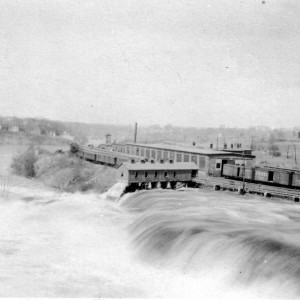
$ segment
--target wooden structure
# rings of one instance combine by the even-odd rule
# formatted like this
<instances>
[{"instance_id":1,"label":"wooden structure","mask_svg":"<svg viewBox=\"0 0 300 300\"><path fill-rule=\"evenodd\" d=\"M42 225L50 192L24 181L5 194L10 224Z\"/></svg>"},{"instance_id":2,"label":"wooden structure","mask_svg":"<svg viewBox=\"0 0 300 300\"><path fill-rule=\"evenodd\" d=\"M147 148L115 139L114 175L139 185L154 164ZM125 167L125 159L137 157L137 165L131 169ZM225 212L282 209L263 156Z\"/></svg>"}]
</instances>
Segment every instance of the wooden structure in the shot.
<instances>
[{"instance_id":1,"label":"wooden structure","mask_svg":"<svg viewBox=\"0 0 300 300\"><path fill-rule=\"evenodd\" d=\"M118 167L118 173L117 177L118 181L125 182L129 188L130 187L134 190L140 187L144 188L151 187L156 187L160 185L162 188L166 188L168 186L168 182L171 188L175 188L176 184L179 182L187 183L192 181L192 179L196 178L198 173L198 167L193 163L179 163L165 162L161 163L137 162L125 162Z\"/></svg>"}]
</instances>

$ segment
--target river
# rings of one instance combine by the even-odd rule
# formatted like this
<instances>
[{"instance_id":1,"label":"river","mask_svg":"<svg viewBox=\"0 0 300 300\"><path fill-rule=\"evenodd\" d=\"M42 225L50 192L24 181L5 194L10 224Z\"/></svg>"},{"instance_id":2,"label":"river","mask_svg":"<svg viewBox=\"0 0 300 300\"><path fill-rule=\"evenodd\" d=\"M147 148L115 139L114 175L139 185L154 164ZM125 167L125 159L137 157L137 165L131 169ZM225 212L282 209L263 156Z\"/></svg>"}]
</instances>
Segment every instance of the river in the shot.
<instances>
[{"instance_id":1,"label":"river","mask_svg":"<svg viewBox=\"0 0 300 300\"><path fill-rule=\"evenodd\" d=\"M266 199L250 195L242 196L229 192L217 192L206 190L163 191L159 190L141 192L129 195L115 201L107 200L105 194L68 194L43 186L40 182L13 176L9 195L0 197L0 297L66 297L171 298L193 297L212 298L237 298L248 299L300 297L300 208L299 204L283 200ZM9 172L9 158L12 152L6 153L3 149L1 153L2 171Z\"/></svg>"}]
</instances>

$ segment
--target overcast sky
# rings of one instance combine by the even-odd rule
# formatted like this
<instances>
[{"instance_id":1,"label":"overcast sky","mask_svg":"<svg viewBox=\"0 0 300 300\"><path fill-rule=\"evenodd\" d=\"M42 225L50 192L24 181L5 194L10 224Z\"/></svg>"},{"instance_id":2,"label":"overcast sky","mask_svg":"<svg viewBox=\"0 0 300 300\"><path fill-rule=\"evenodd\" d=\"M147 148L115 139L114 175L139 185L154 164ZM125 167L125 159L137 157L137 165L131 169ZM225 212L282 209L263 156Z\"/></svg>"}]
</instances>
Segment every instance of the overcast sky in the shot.
<instances>
[{"instance_id":1,"label":"overcast sky","mask_svg":"<svg viewBox=\"0 0 300 300\"><path fill-rule=\"evenodd\" d=\"M273 127L290 127L300 125L300 0L213 0L148 0L59 0L22 1L0 0L0 115L26 117L44 117L57 120L125 124L137 122L142 125L158 124L163 125L170 123L174 125L204 127L221 125L243 127L266 125Z\"/></svg>"}]
</instances>

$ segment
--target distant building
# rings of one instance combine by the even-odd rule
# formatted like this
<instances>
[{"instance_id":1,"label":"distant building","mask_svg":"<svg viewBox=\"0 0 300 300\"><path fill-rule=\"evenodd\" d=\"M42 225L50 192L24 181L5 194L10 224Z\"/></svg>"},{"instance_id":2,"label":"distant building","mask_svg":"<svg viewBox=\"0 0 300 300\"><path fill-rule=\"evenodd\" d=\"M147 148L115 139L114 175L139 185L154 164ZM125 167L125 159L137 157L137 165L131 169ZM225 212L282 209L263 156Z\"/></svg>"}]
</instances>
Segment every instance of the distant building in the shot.
<instances>
[{"instance_id":1,"label":"distant building","mask_svg":"<svg viewBox=\"0 0 300 300\"><path fill-rule=\"evenodd\" d=\"M53 130L49 130L51 131L48 131L47 135L52 137L56 137L56 132Z\"/></svg>"},{"instance_id":2,"label":"distant building","mask_svg":"<svg viewBox=\"0 0 300 300\"><path fill-rule=\"evenodd\" d=\"M14 132L15 133L19 132L19 125L11 125L8 127L8 131L10 132Z\"/></svg>"},{"instance_id":3,"label":"distant building","mask_svg":"<svg viewBox=\"0 0 300 300\"><path fill-rule=\"evenodd\" d=\"M61 136L61 137L65 139L72 140L75 138L68 133L69 132L64 131Z\"/></svg>"},{"instance_id":4,"label":"distant building","mask_svg":"<svg viewBox=\"0 0 300 300\"><path fill-rule=\"evenodd\" d=\"M107 145L111 144L111 134L107 134L105 135L106 139L106 143Z\"/></svg>"},{"instance_id":5,"label":"distant building","mask_svg":"<svg viewBox=\"0 0 300 300\"><path fill-rule=\"evenodd\" d=\"M41 135L41 129L38 127L33 128L30 132L31 134L40 135Z\"/></svg>"},{"instance_id":6,"label":"distant building","mask_svg":"<svg viewBox=\"0 0 300 300\"><path fill-rule=\"evenodd\" d=\"M6 124L2 124L4 125L1 125L1 131L8 131L9 127L10 126Z\"/></svg>"}]
</instances>

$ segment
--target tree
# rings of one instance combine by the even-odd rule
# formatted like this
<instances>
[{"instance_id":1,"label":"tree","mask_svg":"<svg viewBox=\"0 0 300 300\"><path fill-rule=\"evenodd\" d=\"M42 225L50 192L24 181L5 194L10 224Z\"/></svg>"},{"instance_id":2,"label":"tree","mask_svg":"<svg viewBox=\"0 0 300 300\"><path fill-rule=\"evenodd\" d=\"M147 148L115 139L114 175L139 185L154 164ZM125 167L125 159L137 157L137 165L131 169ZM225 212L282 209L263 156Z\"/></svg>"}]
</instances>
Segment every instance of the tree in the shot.
<instances>
[{"instance_id":1,"label":"tree","mask_svg":"<svg viewBox=\"0 0 300 300\"><path fill-rule=\"evenodd\" d=\"M281 152L279 151L279 147L275 144L270 144L268 148L269 152L269 154L276 157L281 156Z\"/></svg>"}]
</instances>

